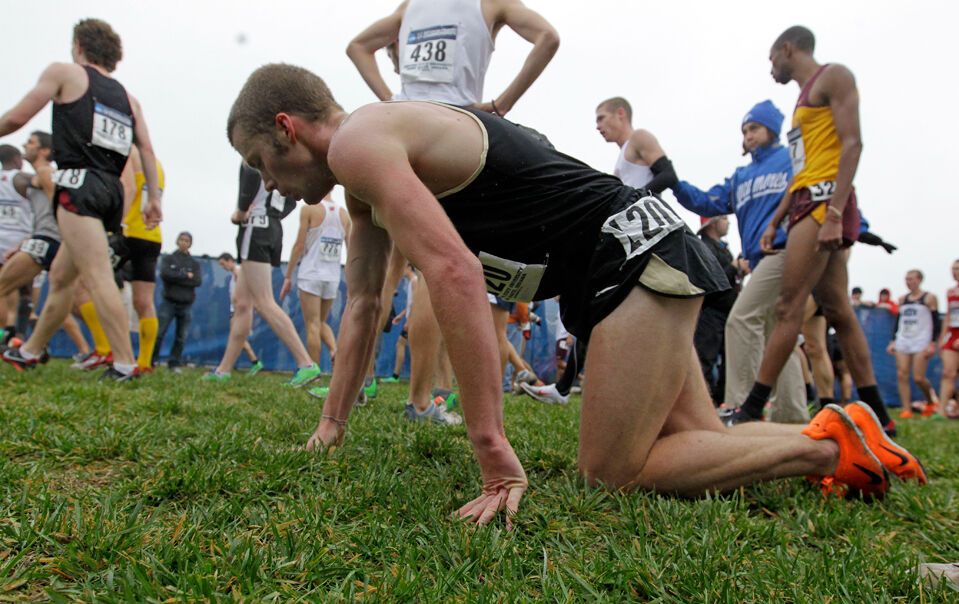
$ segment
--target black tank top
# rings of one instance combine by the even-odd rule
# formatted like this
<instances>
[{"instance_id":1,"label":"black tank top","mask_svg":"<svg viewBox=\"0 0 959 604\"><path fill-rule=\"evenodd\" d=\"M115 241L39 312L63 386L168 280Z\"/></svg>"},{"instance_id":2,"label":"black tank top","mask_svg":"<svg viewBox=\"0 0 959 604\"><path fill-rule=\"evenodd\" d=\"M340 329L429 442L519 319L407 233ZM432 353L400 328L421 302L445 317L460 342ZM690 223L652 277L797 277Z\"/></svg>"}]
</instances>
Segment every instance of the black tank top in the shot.
<instances>
[{"instance_id":1,"label":"black tank top","mask_svg":"<svg viewBox=\"0 0 959 604\"><path fill-rule=\"evenodd\" d=\"M439 201L465 243L478 256L481 252L525 264L546 264L546 269L534 299L544 299L561 293L563 274L588 264L603 224L610 215L638 199L639 193L613 176L599 172L580 161L548 147L516 124L484 112L463 108L480 120L488 134L488 149L485 164L476 178L461 190L443 197ZM486 270L488 288L490 284L490 271Z\"/></svg>"},{"instance_id":2,"label":"black tank top","mask_svg":"<svg viewBox=\"0 0 959 604\"><path fill-rule=\"evenodd\" d=\"M103 75L93 67L84 66L89 81L88 88L82 97L73 102L53 105L52 131L54 155L59 169L95 169L119 176L124 168L133 139L134 119L127 92L119 82Z\"/></svg>"}]
</instances>

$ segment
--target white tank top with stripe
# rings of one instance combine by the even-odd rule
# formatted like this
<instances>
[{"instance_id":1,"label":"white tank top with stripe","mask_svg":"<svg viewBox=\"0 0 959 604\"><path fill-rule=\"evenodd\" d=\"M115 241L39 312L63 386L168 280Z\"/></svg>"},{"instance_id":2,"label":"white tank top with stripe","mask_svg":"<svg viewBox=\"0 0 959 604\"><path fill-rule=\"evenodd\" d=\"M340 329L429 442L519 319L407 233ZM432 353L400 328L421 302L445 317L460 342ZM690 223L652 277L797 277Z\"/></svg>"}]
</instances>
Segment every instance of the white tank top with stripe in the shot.
<instances>
[{"instance_id":1,"label":"white tank top with stripe","mask_svg":"<svg viewBox=\"0 0 959 604\"><path fill-rule=\"evenodd\" d=\"M339 209L332 203L323 200L322 204L326 212L324 220L320 225L310 228L307 233L305 248L298 272L298 279L328 281L339 281L341 272L341 251L344 243L345 229L340 216Z\"/></svg>"}]
</instances>

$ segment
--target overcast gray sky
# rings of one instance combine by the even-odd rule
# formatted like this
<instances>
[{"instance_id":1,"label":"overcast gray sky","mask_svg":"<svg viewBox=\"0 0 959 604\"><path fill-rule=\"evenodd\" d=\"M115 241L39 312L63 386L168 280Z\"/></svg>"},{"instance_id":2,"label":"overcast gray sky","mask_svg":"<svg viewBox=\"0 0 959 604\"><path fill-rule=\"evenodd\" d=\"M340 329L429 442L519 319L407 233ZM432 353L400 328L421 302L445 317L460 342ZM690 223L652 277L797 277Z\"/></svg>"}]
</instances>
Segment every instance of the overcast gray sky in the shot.
<instances>
[{"instance_id":1,"label":"overcast gray sky","mask_svg":"<svg viewBox=\"0 0 959 604\"><path fill-rule=\"evenodd\" d=\"M594 108L602 98L623 95L635 106L634 126L649 129L658 137L681 177L704 188L720 181L747 160L741 156L740 118L757 100L772 99L789 119L798 92L797 85L779 86L769 77L768 48L776 36L789 25L803 24L815 31L819 62L843 62L855 72L860 90L864 151L856 181L861 207L877 233L901 247L892 257L876 247L856 246L850 263L851 285L862 285L871 300L884 285L901 295L905 270L916 267L927 273L926 287L941 296L951 284L950 263L959 256L957 213L953 204L957 130L953 116L959 97L954 70L956 5L948 2L825 1L661 2L527 0L527 4L544 15L560 31L561 47L553 61L508 117L546 133L559 149L609 172L619 150L594 131ZM123 38L125 57L115 74L142 103L157 151L167 170L164 249L172 250L176 231L187 229L195 234L195 253L234 251L235 228L227 221L236 199L238 158L224 136L226 114L247 75L261 64L280 61L302 65L321 75L347 111L375 100L343 52L351 37L396 6L398 0L229 2L54 1L18 4L8 12L3 40L14 60L5 63L5 83L0 89L0 112L11 108L34 83L44 67L52 61L70 61L71 26L83 16L107 19ZM530 46L506 29L498 37L484 94L489 99L501 92L523 62ZM0 141L20 146L31 129L50 130L50 112L47 108L23 130ZM287 220L285 258L295 235L296 217ZM399 86L383 55L380 65L395 90ZM730 246L740 248L733 221ZM690 225L699 223L686 212Z\"/></svg>"}]
</instances>

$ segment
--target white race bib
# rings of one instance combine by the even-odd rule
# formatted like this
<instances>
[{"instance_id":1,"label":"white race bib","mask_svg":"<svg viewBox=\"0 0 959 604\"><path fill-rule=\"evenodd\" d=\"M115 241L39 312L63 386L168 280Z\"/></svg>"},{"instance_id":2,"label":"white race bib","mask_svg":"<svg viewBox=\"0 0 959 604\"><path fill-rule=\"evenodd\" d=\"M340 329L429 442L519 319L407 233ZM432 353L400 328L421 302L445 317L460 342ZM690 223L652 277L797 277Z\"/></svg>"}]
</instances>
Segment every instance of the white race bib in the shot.
<instances>
[{"instance_id":1,"label":"white race bib","mask_svg":"<svg viewBox=\"0 0 959 604\"><path fill-rule=\"evenodd\" d=\"M12 205L0 205L0 225L17 225L21 224L23 213L22 209L18 206Z\"/></svg>"},{"instance_id":2,"label":"white race bib","mask_svg":"<svg viewBox=\"0 0 959 604\"><path fill-rule=\"evenodd\" d=\"M418 30L410 31L405 48L406 52L401 58L400 71L402 75L418 81L448 83L454 80L454 61L457 45L457 25L443 25Z\"/></svg>"},{"instance_id":3,"label":"white race bib","mask_svg":"<svg viewBox=\"0 0 959 604\"><path fill-rule=\"evenodd\" d=\"M835 181L823 181L818 183L813 184L808 187L811 193L811 199L815 202L821 202L828 201L833 197L836 186Z\"/></svg>"},{"instance_id":4,"label":"white race bib","mask_svg":"<svg viewBox=\"0 0 959 604\"><path fill-rule=\"evenodd\" d=\"M623 246L626 260L643 254L672 232L684 228L685 224L672 208L662 200L652 196L645 196L622 211L608 218L601 229L603 233L611 234L618 239Z\"/></svg>"},{"instance_id":5,"label":"white race bib","mask_svg":"<svg viewBox=\"0 0 959 604\"><path fill-rule=\"evenodd\" d=\"M339 263L341 258L341 248L343 243L343 239L328 237L321 237L318 243L319 247L318 253L320 261L327 262L334 262Z\"/></svg>"},{"instance_id":6,"label":"white race bib","mask_svg":"<svg viewBox=\"0 0 959 604\"><path fill-rule=\"evenodd\" d=\"M959 306L954 306L949 309L949 324L950 328L959 328Z\"/></svg>"},{"instance_id":7,"label":"white race bib","mask_svg":"<svg viewBox=\"0 0 959 604\"><path fill-rule=\"evenodd\" d=\"M483 267L487 291L508 301L532 302L546 269L546 264L525 264L491 255L481 251L478 257Z\"/></svg>"},{"instance_id":8,"label":"white race bib","mask_svg":"<svg viewBox=\"0 0 959 604\"><path fill-rule=\"evenodd\" d=\"M285 199L278 191L274 191L270 193L270 205L276 210L281 213L285 210Z\"/></svg>"},{"instance_id":9,"label":"white race bib","mask_svg":"<svg viewBox=\"0 0 959 604\"><path fill-rule=\"evenodd\" d=\"M805 152L801 129L799 128L794 128L787 133L790 157L794 175L799 173L803 170L805 163Z\"/></svg>"},{"instance_id":10,"label":"white race bib","mask_svg":"<svg viewBox=\"0 0 959 604\"><path fill-rule=\"evenodd\" d=\"M46 255L50 246L49 242L39 239L29 239L21 244L20 251L26 253L38 261L42 260Z\"/></svg>"},{"instance_id":11,"label":"white race bib","mask_svg":"<svg viewBox=\"0 0 959 604\"><path fill-rule=\"evenodd\" d=\"M910 338L916 336L918 331L918 313L914 308L906 308L901 310L901 318L900 325L901 335L907 338Z\"/></svg>"},{"instance_id":12,"label":"white race bib","mask_svg":"<svg viewBox=\"0 0 959 604\"><path fill-rule=\"evenodd\" d=\"M78 189L83 185L87 171L86 169L65 169L56 171L53 176L53 181L56 186L73 189Z\"/></svg>"},{"instance_id":13,"label":"white race bib","mask_svg":"<svg viewBox=\"0 0 959 604\"><path fill-rule=\"evenodd\" d=\"M94 145L114 151L128 157L131 145L132 147L134 133L132 116L118 111L99 102L95 102L94 108L93 127L91 138Z\"/></svg>"},{"instance_id":14,"label":"white race bib","mask_svg":"<svg viewBox=\"0 0 959 604\"><path fill-rule=\"evenodd\" d=\"M269 220L268 216L264 215L259 215L255 216L250 216L243 224L248 227L257 228L266 228L269 224Z\"/></svg>"}]
</instances>

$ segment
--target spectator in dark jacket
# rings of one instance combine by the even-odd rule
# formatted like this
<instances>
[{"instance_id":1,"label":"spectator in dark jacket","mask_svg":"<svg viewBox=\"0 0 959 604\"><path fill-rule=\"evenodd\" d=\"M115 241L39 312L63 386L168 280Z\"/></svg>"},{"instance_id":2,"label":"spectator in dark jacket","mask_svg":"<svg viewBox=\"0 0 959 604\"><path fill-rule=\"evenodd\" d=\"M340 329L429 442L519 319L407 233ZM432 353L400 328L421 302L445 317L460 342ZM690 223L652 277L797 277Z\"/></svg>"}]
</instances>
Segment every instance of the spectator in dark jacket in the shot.
<instances>
[{"instance_id":1,"label":"spectator in dark jacket","mask_svg":"<svg viewBox=\"0 0 959 604\"><path fill-rule=\"evenodd\" d=\"M177 323L174 342L168 360L168 367L178 373L182 362L181 357L187 332L191 321L191 310L195 297L195 289L201 285L201 269L199 263L190 255L189 250L192 245L192 234L184 231L177 236L177 250L162 259L160 275L163 283L163 297L158 311L159 321L157 344L154 350L154 364L158 355L170 323L175 319Z\"/></svg>"}]
</instances>

